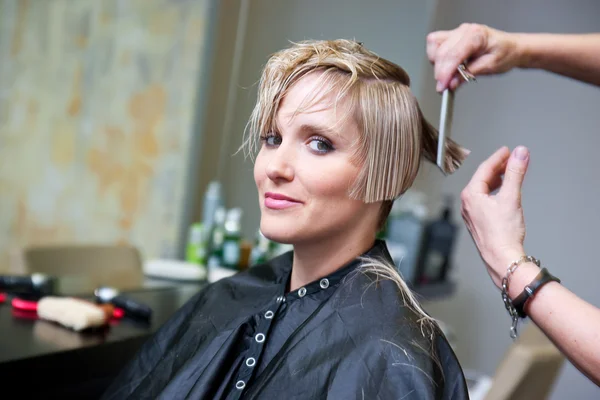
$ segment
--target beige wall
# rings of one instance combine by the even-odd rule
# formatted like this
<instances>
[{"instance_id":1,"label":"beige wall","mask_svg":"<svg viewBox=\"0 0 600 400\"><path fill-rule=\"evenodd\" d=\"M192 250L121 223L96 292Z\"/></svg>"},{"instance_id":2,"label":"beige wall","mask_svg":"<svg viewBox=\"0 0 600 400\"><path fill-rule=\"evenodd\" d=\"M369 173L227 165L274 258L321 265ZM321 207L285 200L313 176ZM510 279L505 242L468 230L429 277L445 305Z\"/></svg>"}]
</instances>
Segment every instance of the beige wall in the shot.
<instances>
[{"instance_id":1,"label":"beige wall","mask_svg":"<svg viewBox=\"0 0 600 400\"><path fill-rule=\"evenodd\" d=\"M223 171L218 170L220 152L222 146L228 147L224 135L225 120L227 111L229 88L232 84L231 79L236 35L238 27L241 0L220 0L214 35L213 56L210 62L210 75L202 77L208 80L206 110L198 110L205 113L199 128L199 133L201 137L198 172L196 177L197 191L191 194L191 200L193 204L191 217L194 222L202 217L203 193L209 182L214 179L223 179Z\"/></svg>"},{"instance_id":2,"label":"beige wall","mask_svg":"<svg viewBox=\"0 0 600 400\"><path fill-rule=\"evenodd\" d=\"M30 245L63 242L134 243L148 256L172 256L176 250L184 195L188 150L191 142L201 58L206 41L208 0L168 2L158 0L130 1L104 0L0 0L0 271L8 269L8 253Z\"/></svg>"}]
</instances>

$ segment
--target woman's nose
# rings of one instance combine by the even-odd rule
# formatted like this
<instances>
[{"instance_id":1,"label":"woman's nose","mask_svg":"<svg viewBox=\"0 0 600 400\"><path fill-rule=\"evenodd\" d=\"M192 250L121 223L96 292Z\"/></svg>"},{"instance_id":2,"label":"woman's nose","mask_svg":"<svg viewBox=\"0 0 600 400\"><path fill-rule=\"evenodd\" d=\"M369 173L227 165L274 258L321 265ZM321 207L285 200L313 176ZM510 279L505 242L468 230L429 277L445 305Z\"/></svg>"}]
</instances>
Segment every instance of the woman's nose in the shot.
<instances>
[{"instance_id":1,"label":"woman's nose","mask_svg":"<svg viewBox=\"0 0 600 400\"><path fill-rule=\"evenodd\" d=\"M292 150L289 147L282 144L278 148L271 150L270 158L266 167L266 174L269 179L275 182L278 181L292 181L294 177L294 170L293 165L295 157Z\"/></svg>"}]
</instances>

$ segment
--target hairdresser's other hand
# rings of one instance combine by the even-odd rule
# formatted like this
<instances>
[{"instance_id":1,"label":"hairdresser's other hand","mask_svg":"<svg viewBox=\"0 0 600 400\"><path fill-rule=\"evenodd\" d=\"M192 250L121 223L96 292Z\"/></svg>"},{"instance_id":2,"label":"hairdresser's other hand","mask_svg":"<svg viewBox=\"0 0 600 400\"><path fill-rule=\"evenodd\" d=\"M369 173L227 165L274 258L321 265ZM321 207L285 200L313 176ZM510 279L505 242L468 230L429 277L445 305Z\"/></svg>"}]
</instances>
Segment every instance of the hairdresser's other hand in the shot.
<instances>
[{"instance_id":1,"label":"hairdresser's other hand","mask_svg":"<svg viewBox=\"0 0 600 400\"><path fill-rule=\"evenodd\" d=\"M527 148L519 146L511 153L508 148L504 147L498 150L494 154L481 164L472 178L461 194L462 204L462 216L494 283L499 287L506 270L510 263L524 255L523 243L525 238L525 224L521 201L521 193L522 185L527 169L529 161L529 152Z\"/></svg>"},{"instance_id":2,"label":"hairdresser's other hand","mask_svg":"<svg viewBox=\"0 0 600 400\"><path fill-rule=\"evenodd\" d=\"M464 23L454 30L432 32L427 37L427 52L429 60L434 66L434 76L437 82L436 90L440 92L447 88L456 89L463 81L457 73L457 67L465 61L467 68L473 75L497 74L506 72L519 65L523 56L519 48L517 39L515 34L509 33L491 28L485 25Z\"/></svg>"}]
</instances>

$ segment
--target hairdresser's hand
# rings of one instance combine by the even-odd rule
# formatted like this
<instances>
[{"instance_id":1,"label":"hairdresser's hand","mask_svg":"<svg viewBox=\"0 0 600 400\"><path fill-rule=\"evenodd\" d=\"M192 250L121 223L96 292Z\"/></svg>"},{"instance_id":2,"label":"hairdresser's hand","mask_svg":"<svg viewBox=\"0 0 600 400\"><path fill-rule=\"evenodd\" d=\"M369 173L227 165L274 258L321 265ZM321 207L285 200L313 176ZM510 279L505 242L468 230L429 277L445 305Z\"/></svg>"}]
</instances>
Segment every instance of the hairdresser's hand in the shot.
<instances>
[{"instance_id":1,"label":"hairdresser's hand","mask_svg":"<svg viewBox=\"0 0 600 400\"><path fill-rule=\"evenodd\" d=\"M448 31L438 31L430 33L427 37L427 53L429 59L434 66L434 76L438 83L436 89L439 93L447 88L456 89L463 81L457 73L457 67L465 61L467 68L473 75L497 74L506 72L519 65L523 56L519 48L516 35L494 29L484 25L474 24L462 24L458 28Z\"/></svg>"},{"instance_id":2,"label":"hairdresser's hand","mask_svg":"<svg viewBox=\"0 0 600 400\"><path fill-rule=\"evenodd\" d=\"M499 287L510 263L524 255L523 243L525 238L525 224L521 202L521 190L529 160L529 152L525 147L519 146L511 154L507 147L501 148L480 165L470 182L462 192L462 216L483 260L486 264L490 275L495 284ZM497 194L491 194L498 189Z\"/></svg>"}]
</instances>

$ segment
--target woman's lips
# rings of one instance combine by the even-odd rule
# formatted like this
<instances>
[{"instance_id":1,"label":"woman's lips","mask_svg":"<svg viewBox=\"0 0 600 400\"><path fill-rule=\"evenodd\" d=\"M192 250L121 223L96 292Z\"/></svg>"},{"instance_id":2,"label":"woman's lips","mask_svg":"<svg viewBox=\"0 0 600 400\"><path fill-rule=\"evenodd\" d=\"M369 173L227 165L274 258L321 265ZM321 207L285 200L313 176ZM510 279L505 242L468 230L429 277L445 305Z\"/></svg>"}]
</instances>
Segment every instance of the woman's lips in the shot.
<instances>
[{"instance_id":1,"label":"woman's lips","mask_svg":"<svg viewBox=\"0 0 600 400\"><path fill-rule=\"evenodd\" d=\"M297 206L303 203L287 196L280 194L268 192L265 195L264 205L268 208L278 210L285 209L296 206Z\"/></svg>"}]
</instances>

